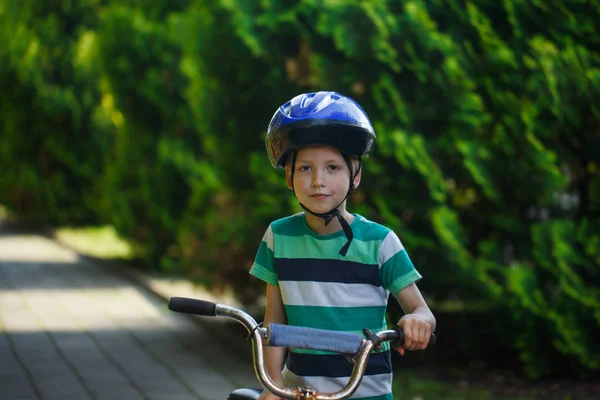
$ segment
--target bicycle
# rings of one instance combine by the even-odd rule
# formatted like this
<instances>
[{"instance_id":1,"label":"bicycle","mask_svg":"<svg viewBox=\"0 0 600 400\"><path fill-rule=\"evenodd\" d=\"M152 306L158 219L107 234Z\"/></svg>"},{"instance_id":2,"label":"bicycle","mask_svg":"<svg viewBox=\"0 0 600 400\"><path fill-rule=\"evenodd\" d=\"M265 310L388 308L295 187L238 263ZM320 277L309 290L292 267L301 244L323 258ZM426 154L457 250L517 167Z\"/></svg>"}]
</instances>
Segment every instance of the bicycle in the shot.
<instances>
[{"instance_id":1,"label":"bicycle","mask_svg":"<svg viewBox=\"0 0 600 400\"><path fill-rule=\"evenodd\" d=\"M364 337L359 334L277 324L269 324L265 327L261 327L252 316L237 308L203 300L179 297L171 297L167 305L170 311L203 316L231 318L241 323L247 330L252 341L253 351L253 362L256 376L260 382L268 391L282 398L292 400L341 400L349 398L357 389L361 382L367 366L367 362L372 350L376 349L384 342L391 342L392 347L400 346L403 341L403 333L400 327L396 327L373 334L367 329L363 330ZM342 389L334 393L320 393L311 387L300 387L294 388L282 387L272 380L266 369L263 345L278 347L299 348L337 352L345 355L354 365L350 378ZM229 395L228 400L256 400L263 390L244 388L236 390ZM436 337L433 333L429 343L429 348L435 344Z\"/></svg>"}]
</instances>

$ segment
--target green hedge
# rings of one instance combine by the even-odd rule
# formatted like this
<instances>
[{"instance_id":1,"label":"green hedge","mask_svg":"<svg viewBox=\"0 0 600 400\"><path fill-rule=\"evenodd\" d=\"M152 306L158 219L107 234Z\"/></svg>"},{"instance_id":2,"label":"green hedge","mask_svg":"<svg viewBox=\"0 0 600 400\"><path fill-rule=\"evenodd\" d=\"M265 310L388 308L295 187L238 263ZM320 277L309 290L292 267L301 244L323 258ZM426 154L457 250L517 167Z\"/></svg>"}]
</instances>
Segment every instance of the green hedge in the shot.
<instances>
[{"instance_id":1,"label":"green hedge","mask_svg":"<svg viewBox=\"0 0 600 400\"><path fill-rule=\"evenodd\" d=\"M264 288L246 277L260 239L270 220L300 210L284 183L283 173L270 168L263 142L265 128L276 107L300 92L331 88L355 98L371 116L378 135L375 158L366 161L361 189L350 199L350 209L397 230L424 278L420 285L434 304L455 297L468 305L489 304L508 311L489 318L495 332L506 329L530 377L556 375L568 359L571 374L584 377L598 373L600 320L600 217L599 130L600 66L597 1L584 3L421 1L284 2L280 1L247 2L238 0L157 2L93 1L52 5L4 1L0 13L0 80L3 84L0 160L0 202L30 222L55 224L108 223L133 244L147 266L183 273L214 288L232 287L244 302L254 301Z\"/></svg>"},{"instance_id":2,"label":"green hedge","mask_svg":"<svg viewBox=\"0 0 600 400\"><path fill-rule=\"evenodd\" d=\"M86 50L86 32L94 28L96 22L94 1L70 2L60 8L49 3L30 1L1 1L0 6L0 79L3 94L0 98L0 123L0 201L20 215L23 220L33 224L97 223L96 202L99 191L96 181L102 169L103 161L97 136L92 135L93 130L103 134L103 126L93 121L99 98L95 82L96 76L89 73L84 61Z\"/></svg>"}]
</instances>

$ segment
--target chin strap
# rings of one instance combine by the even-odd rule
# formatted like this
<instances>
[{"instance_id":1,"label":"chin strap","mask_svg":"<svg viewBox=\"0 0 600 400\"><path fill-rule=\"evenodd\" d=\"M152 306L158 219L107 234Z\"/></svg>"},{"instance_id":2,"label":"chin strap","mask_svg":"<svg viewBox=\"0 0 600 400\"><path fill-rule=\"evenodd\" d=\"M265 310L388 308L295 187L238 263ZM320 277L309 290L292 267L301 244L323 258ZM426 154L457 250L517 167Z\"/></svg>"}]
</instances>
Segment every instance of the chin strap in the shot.
<instances>
[{"instance_id":1,"label":"chin strap","mask_svg":"<svg viewBox=\"0 0 600 400\"><path fill-rule=\"evenodd\" d=\"M354 178L359 172L362 166L359 158L359 165L355 173L354 173L350 159L346 154L342 153L350 172L350 183L348 192L342 201L332 210L326 213L315 213L300 202L299 203L303 209L313 215L325 219L325 227L336 217L344 232L348 242L340 249L339 254L345 257L347 253L354 236L352 229L339 210L339 206L344 203L348 197L354 190ZM295 193L293 182L297 153L295 150L292 155L291 172L292 191Z\"/></svg>"},{"instance_id":2,"label":"chin strap","mask_svg":"<svg viewBox=\"0 0 600 400\"><path fill-rule=\"evenodd\" d=\"M325 221L325 227L332 221L334 217L338 220L346 236L347 240L346 244L340 249L339 254L346 257L347 252L354 237L353 232L349 224L342 215L337 207L333 210L325 214L318 214L313 212L306 207L301 203L300 204L303 209L307 211L316 216L323 218Z\"/></svg>"}]
</instances>

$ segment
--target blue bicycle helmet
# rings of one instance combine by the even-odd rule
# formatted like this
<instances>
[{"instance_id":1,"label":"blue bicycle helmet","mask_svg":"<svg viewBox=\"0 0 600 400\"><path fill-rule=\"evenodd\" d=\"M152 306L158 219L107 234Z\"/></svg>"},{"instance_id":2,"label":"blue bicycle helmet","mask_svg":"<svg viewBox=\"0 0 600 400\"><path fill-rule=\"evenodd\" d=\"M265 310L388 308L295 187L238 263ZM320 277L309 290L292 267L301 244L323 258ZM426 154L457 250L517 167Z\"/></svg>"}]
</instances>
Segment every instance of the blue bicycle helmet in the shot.
<instances>
[{"instance_id":1,"label":"blue bicycle helmet","mask_svg":"<svg viewBox=\"0 0 600 400\"><path fill-rule=\"evenodd\" d=\"M354 190L354 180L361 168L360 158L371 154L376 135L369 119L363 109L352 99L335 92L319 91L321 92L302 94L297 96L279 108L272 117L267 131L266 142L267 151L272 165L277 168L284 168L288 154L292 155L291 167L292 185L294 192L293 181L297 149L314 145L328 145L339 150L343 156L350 172L349 188L342 202L333 209L325 213L315 213L300 202L301 207L306 211L325 220L325 225L329 224L333 218L337 218L348 240L339 253L345 256L353 239L353 233L350 226L340 213L339 208ZM358 158L358 167L355 171L350 156Z\"/></svg>"},{"instance_id":2,"label":"blue bicycle helmet","mask_svg":"<svg viewBox=\"0 0 600 400\"><path fill-rule=\"evenodd\" d=\"M290 151L296 149L316 144L328 145L338 149L348 155L358 157L370 155L376 136L371 123L363 109L352 99L335 92L319 91L321 92L302 94L297 96L279 108L272 117L267 130L266 145L269 158L273 167L284 168L285 160Z\"/></svg>"}]
</instances>

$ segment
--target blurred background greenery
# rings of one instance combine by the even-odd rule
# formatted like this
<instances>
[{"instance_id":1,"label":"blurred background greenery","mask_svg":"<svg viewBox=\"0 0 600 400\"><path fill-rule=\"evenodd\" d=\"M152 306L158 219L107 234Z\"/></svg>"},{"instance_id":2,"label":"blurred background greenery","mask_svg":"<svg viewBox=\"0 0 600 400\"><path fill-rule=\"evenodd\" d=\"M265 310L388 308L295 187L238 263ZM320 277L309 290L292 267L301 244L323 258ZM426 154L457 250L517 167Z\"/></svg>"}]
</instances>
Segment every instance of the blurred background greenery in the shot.
<instances>
[{"instance_id":1,"label":"blurred background greenery","mask_svg":"<svg viewBox=\"0 0 600 400\"><path fill-rule=\"evenodd\" d=\"M275 109L297 93L332 89L357 99L372 119L378 136L375 157L366 160L362 185L349 201L349 209L391 227L398 233L425 279L420 284L452 346L451 359L500 358L531 379L565 377L583 380L600 376L600 1L337 0L154 0L96 0L62 1L0 0L0 204L23 224L36 227L90 227L95 238L115 232L120 241L109 245L113 256L134 258L141 267L185 276L215 290L232 289L246 305L258 301L264 286L247 275L260 239L270 221L300 210L279 171L271 168L263 144L266 127ZM61 230L67 236L79 231Z\"/></svg>"}]
</instances>

